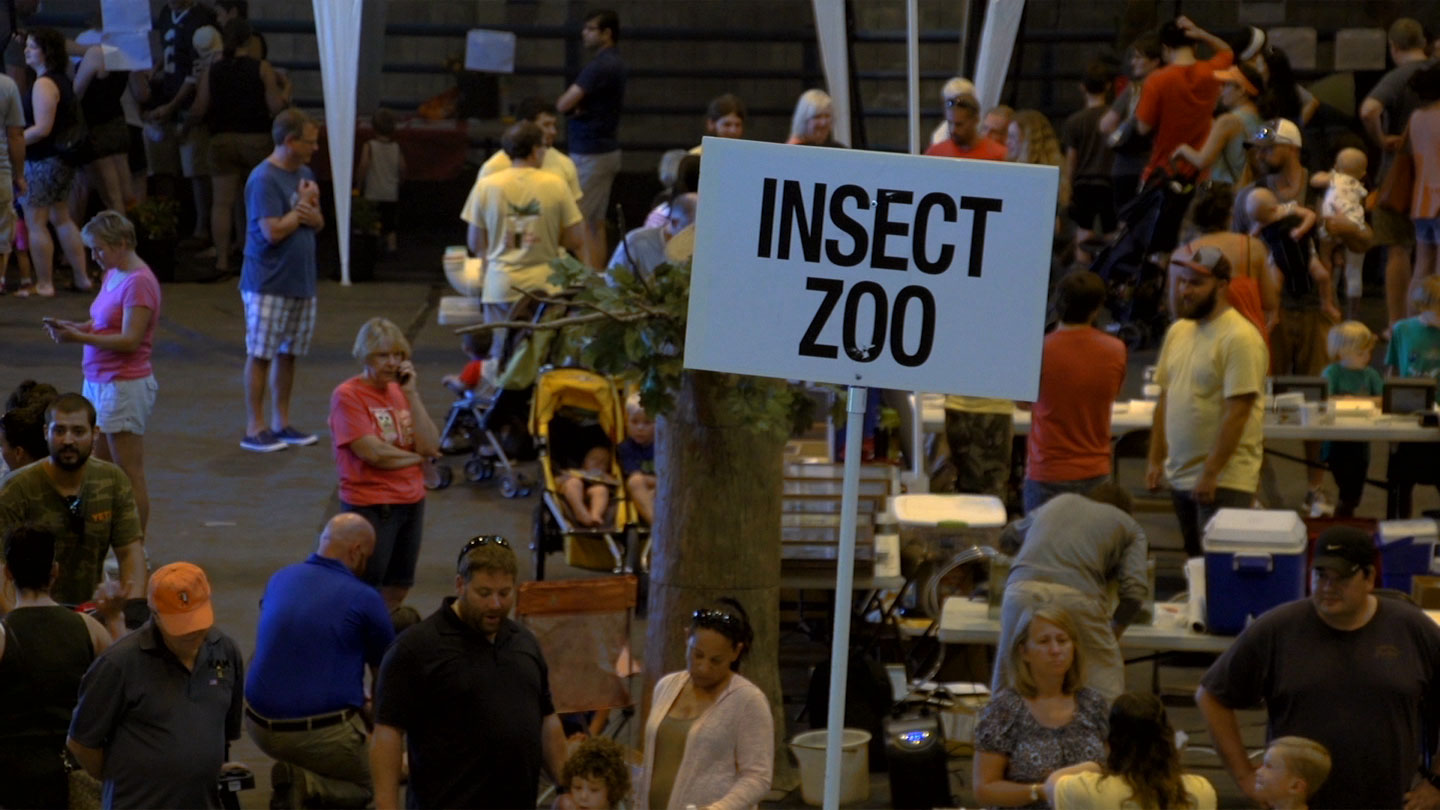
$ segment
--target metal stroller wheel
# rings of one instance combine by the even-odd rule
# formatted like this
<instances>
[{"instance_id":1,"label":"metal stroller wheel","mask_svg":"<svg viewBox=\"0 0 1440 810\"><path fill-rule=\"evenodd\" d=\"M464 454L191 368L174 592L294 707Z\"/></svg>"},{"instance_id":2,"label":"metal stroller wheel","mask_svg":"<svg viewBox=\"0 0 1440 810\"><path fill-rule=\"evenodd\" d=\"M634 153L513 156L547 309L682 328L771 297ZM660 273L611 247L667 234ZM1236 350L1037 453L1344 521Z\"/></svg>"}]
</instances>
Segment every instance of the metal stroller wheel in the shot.
<instances>
[{"instance_id":1,"label":"metal stroller wheel","mask_svg":"<svg viewBox=\"0 0 1440 810\"><path fill-rule=\"evenodd\" d=\"M512 499L520 496L520 487L514 476L510 475L506 475L501 478L499 486L502 496L508 499Z\"/></svg>"},{"instance_id":2,"label":"metal stroller wheel","mask_svg":"<svg viewBox=\"0 0 1440 810\"><path fill-rule=\"evenodd\" d=\"M483 459L471 458L464 463L464 472L468 481L472 482L478 482L484 480L488 477L487 470L488 465Z\"/></svg>"}]
</instances>

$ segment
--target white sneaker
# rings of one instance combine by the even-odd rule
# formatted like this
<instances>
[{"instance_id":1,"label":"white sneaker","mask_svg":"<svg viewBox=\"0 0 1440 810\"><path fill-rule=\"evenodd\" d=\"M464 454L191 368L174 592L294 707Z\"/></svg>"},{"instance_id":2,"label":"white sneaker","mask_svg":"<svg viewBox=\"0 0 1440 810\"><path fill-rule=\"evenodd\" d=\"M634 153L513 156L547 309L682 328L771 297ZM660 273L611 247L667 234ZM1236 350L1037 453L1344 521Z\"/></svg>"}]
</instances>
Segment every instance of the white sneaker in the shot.
<instances>
[{"instance_id":1,"label":"white sneaker","mask_svg":"<svg viewBox=\"0 0 1440 810\"><path fill-rule=\"evenodd\" d=\"M1311 518L1318 518L1334 516L1335 506L1327 501L1322 490L1309 490L1306 495L1305 502Z\"/></svg>"}]
</instances>

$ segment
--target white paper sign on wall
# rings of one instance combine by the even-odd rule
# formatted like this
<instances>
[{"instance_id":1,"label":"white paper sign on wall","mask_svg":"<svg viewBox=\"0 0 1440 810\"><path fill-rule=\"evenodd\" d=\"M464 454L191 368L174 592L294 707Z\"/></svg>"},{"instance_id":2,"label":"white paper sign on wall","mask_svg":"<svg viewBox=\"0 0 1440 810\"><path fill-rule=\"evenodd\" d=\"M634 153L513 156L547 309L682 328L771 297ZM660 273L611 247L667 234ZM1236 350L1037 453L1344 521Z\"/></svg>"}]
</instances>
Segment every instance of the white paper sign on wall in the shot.
<instances>
[{"instance_id":1,"label":"white paper sign on wall","mask_svg":"<svg viewBox=\"0 0 1440 810\"><path fill-rule=\"evenodd\" d=\"M472 29L467 32L466 44L465 69L476 71L500 73L514 73L514 68L517 39L515 33L478 29Z\"/></svg>"},{"instance_id":2,"label":"white paper sign on wall","mask_svg":"<svg viewBox=\"0 0 1440 810\"><path fill-rule=\"evenodd\" d=\"M1059 170L1051 167L774 144L706 137L704 144L685 354L687 368L841 384L1033 400L1037 394Z\"/></svg>"}]
</instances>

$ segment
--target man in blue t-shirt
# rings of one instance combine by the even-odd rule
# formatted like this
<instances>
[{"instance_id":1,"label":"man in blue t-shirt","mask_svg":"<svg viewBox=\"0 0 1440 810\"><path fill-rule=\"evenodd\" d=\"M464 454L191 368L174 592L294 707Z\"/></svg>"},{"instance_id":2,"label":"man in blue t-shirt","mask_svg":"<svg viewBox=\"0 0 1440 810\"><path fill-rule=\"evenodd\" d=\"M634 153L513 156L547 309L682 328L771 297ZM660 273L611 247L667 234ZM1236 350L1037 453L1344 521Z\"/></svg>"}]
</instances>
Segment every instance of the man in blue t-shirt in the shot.
<instances>
[{"instance_id":1,"label":"man in blue t-shirt","mask_svg":"<svg viewBox=\"0 0 1440 810\"><path fill-rule=\"evenodd\" d=\"M595 51L595 55L555 104L558 111L569 116L567 127L568 148L578 173L582 191L580 207L585 219L589 238L585 260L591 267L600 267L608 254L604 226L611 187L621 165L621 152L616 133L623 104L626 69L615 46L619 35L619 21L615 11L597 10L586 16L582 33L582 41L587 50Z\"/></svg>"},{"instance_id":2,"label":"man in blue t-shirt","mask_svg":"<svg viewBox=\"0 0 1440 810\"><path fill-rule=\"evenodd\" d=\"M360 578L375 547L375 531L363 516L349 511L332 517L321 534L318 549L303 562L282 568L271 577L263 595L254 656L245 687L245 728L258 747L277 761L271 778L275 793L272 807L367 807L372 802L373 787L368 764L364 675L367 666L374 671L395 637L384 599Z\"/></svg>"},{"instance_id":3,"label":"man in blue t-shirt","mask_svg":"<svg viewBox=\"0 0 1440 810\"><path fill-rule=\"evenodd\" d=\"M291 107L276 116L272 129L275 150L251 172L245 186L247 225L240 287L245 310L247 358L245 376L246 431L240 447L256 452L272 452L290 446L314 445L318 437L296 430L289 421L289 403L296 357L307 354L314 328L316 305L316 234L324 225L314 174L306 167L318 145L318 126L300 110ZM272 409L270 427L263 420L267 377L271 390Z\"/></svg>"}]
</instances>

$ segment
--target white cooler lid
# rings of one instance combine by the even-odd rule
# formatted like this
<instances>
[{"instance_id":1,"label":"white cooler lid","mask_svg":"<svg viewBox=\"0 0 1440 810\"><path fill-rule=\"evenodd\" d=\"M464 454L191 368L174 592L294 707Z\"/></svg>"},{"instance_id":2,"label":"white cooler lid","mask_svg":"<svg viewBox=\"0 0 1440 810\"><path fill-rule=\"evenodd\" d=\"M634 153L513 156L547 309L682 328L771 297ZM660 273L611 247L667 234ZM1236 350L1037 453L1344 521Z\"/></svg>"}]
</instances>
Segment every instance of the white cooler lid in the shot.
<instances>
[{"instance_id":1,"label":"white cooler lid","mask_svg":"<svg viewBox=\"0 0 1440 810\"><path fill-rule=\"evenodd\" d=\"M1259 510L1223 508L1219 509L1206 527L1202 543L1204 551L1224 552L1249 551L1291 554L1304 552L1307 544L1305 524L1294 510Z\"/></svg>"},{"instance_id":2,"label":"white cooler lid","mask_svg":"<svg viewBox=\"0 0 1440 810\"><path fill-rule=\"evenodd\" d=\"M906 494L892 497L890 504L890 511L902 527L933 527L946 522L962 522L973 528L1001 528L1007 523L1007 516L1003 503L996 496L961 494Z\"/></svg>"},{"instance_id":3,"label":"white cooler lid","mask_svg":"<svg viewBox=\"0 0 1440 810\"><path fill-rule=\"evenodd\" d=\"M1434 519L1422 518L1416 519L1381 521L1378 525L1379 543L1384 545L1404 540L1413 540L1416 544L1435 543L1440 537L1440 527Z\"/></svg>"}]
</instances>

